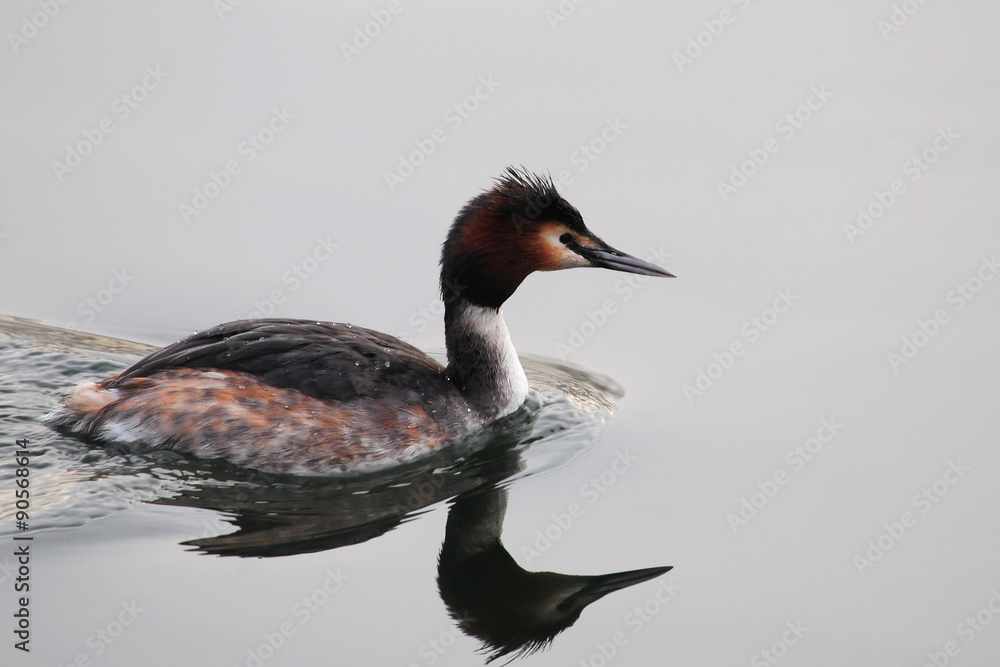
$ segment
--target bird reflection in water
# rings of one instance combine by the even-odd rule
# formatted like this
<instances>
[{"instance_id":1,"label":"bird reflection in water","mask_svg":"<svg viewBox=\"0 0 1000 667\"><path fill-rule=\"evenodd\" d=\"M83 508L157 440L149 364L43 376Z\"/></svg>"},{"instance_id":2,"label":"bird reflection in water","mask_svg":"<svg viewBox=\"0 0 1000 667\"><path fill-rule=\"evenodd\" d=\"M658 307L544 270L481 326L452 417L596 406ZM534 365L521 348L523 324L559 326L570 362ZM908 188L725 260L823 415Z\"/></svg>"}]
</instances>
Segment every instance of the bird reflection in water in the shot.
<instances>
[{"instance_id":1,"label":"bird reflection in water","mask_svg":"<svg viewBox=\"0 0 1000 667\"><path fill-rule=\"evenodd\" d=\"M253 485L205 486L157 501L162 504L194 506L222 511L239 529L233 533L185 542L203 553L225 556L270 557L322 551L369 540L424 512L431 505L454 497L438 562L438 589L450 615L464 633L483 642L481 650L490 662L505 657L516 659L547 647L555 636L575 623L585 607L608 594L662 575L672 567L655 567L602 575L580 576L546 572L531 572L521 568L500 541L508 493L503 484L524 467L518 445L533 423L524 413L513 415L493 433L491 445L449 466L435 460L409 470L333 483L307 483L269 479Z\"/></svg>"},{"instance_id":2,"label":"bird reflection in water","mask_svg":"<svg viewBox=\"0 0 1000 667\"><path fill-rule=\"evenodd\" d=\"M579 576L546 572L530 572L520 567L501 542L500 537L507 504L507 490L495 486L468 492L456 499L449 512L445 538L439 558L438 585L441 596L452 617L464 633L483 641L482 651L488 654L487 663L505 656L521 657L547 647L557 634L574 624L586 606L610 593L654 578L670 570L670 565L602 575Z\"/></svg>"}]
</instances>

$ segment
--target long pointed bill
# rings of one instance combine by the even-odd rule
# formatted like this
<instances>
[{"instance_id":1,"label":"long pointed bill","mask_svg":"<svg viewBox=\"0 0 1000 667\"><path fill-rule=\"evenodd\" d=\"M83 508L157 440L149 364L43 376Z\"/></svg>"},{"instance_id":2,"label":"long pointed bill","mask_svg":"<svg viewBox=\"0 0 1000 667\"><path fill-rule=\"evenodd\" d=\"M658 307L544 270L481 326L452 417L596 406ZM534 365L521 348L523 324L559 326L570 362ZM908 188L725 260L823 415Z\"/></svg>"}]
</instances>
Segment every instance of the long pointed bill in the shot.
<instances>
[{"instance_id":1,"label":"long pointed bill","mask_svg":"<svg viewBox=\"0 0 1000 667\"><path fill-rule=\"evenodd\" d=\"M579 245L570 246L573 251L589 261L592 266L643 275L666 277L676 277L672 274L651 262L645 261L612 248L595 237L592 238L602 246L596 248Z\"/></svg>"},{"instance_id":2,"label":"long pointed bill","mask_svg":"<svg viewBox=\"0 0 1000 667\"><path fill-rule=\"evenodd\" d=\"M659 576L672 569L672 566L664 566L595 576L571 577L576 582L585 581L584 585L563 600L556 608L562 611L576 607L583 607L611 593L649 580Z\"/></svg>"},{"instance_id":3,"label":"long pointed bill","mask_svg":"<svg viewBox=\"0 0 1000 667\"><path fill-rule=\"evenodd\" d=\"M618 590L644 582L657 577L672 569L672 565L663 567L656 567L597 576L585 587L582 593L587 596L596 599Z\"/></svg>"}]
</instances>

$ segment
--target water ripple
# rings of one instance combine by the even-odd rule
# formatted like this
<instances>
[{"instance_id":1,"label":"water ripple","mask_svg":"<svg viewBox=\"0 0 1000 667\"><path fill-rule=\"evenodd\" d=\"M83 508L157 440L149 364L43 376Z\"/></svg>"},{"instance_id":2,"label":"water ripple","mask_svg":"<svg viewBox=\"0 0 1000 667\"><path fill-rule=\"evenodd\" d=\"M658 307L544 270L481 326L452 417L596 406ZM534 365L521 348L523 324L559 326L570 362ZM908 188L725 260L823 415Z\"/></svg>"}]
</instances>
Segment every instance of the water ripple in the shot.
<instances>
[{"instance_id":1,"label":"water ripple","mask_svg":"<svg viewBox=\"0 0 1000 667\"><path fill-rule=\"evenodd\" d=\"M425 459L381 473L337 479L309 479L261 474L218 462L191 460L171 452L123 454L88 445L49 430L39 422L76 383L99 380L124 368L154 348L140 344L70 331L0 316L0 352L0 413L6 426L0 449L0 497L10 498L15 484L15 440L27 439L32 453L30 532L78 527L142 503L203 507L224 513L224 520L239 527L253 517L266 515L276 524L263 539L259 527L254 528L255 546L299 541L298 552L369 539L459 493L490 481L504 480L506 485L522 477L551 471L569 463L594 442L602 425L613 413L621 391L614 381L541 358L521 358L533 392L522 409L486 430ZM12 503L0 504L0 536L14 532ZM194 542L203 550L221 553L228 547L224 536L210 538L210 547ZM238 545L247 549L246 537Z\"/></svg>"}]
</instances>

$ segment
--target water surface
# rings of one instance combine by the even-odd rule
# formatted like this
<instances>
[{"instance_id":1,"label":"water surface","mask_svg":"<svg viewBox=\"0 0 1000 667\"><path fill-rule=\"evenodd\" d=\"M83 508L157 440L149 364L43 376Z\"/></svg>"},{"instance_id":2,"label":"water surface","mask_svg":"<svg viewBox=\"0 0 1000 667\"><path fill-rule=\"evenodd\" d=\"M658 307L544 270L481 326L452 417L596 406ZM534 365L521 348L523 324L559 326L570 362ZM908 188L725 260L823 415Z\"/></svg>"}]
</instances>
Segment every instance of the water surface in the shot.
<instances>
[{"instance_id":1,"label":"water surface","mask_svg":"<svg viewBox=\"0 0 1000 667\"><path fill-rule=\"evenodd\" d=\"M292 651L293 630L316 614L317 636L326 636L330 651L345 649L334 622L320 616L320 602L331 607L325 615L365 613L340 597L339 586L349 587L370 612L403 605L437 617L442 614L442 599L408 585L388 596L381 583L403 570L426 583L435 581L436 549L442 545L441 521L452 499L485 493L501 494L481 521L502 527L508 494L518 495L521 481L556 473L593 447L622 390L609 379L543 359L523 359L533 392L522 409L473 436L413 463L372 474L323 477L275 475L166 452L129 453L90 445L51 431L38 421L75 383L98 380L119 371L155 347L5 318L0 344L0 404L11 436L29 441L31 505L26 530L14 521L14 507L0 508L0 538L29 537L39 570L73 571L75 565L113 553L125 568L122 579L138 576L144 583L131 597L116 585L105 586L99 599L71 599L62 605L72 616L96 603L110 614L108 637L120 630L114 621L118 595L130 625L155 614L161 621L146 630L167 639L186 618L175 610L201 604L193 600L232 598L231 577L247 576L257 567L265 590L283 589L287 573L321 582L292 611L284 631L263 635L263 649L251 631L241 643L213 645L214 657L206 663L205 644L190 647L200 664L252 664L270 654L281 636L282 660ZM42 654L64 662L82 654L97 659L113 648L97 633L74 655L64 643L36 640ZM11 494L16 483L15 442L7 441L0 459L0 490ZM513 555L530 571L533 558L570 526L569 522ZM473 663L475 644L447 623L437 634ZM210 585L190 586L188 575L221 568L224 574ZM272 606L263 599L260 613L267 618L287 607L278 597ZM381 560L390 571L380 573L354 559ZM34 604L41 610L51 603L42 584ZM247 584L236 594L257 599L256 585ZM117 645L113 664L128 664L125 652ZM165 559L181 570L169 574L159 569ZM47 609L35 638L43 634L51 617ZM501 579L496 585L505 600L510 584ZM383 629L387 646L393 643L394 627ZM397 551L400 538L413 544L403 552ZM174 665L185 652L174 649L170 659ZM489 578L477 569L469 582ZM141 665L153 663L143 648Z\"/></svg>"}]
</instances>

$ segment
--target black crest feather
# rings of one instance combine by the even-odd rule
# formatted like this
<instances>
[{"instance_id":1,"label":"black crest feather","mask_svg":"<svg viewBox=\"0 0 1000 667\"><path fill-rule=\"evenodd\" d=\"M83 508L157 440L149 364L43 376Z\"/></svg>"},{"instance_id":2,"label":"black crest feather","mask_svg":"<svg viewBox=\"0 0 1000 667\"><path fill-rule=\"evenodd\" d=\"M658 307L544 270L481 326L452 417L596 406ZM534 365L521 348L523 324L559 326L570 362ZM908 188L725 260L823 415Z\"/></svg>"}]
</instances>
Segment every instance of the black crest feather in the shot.
<instances>
[{"instance_id":1,"label":"black crest feather","mask_svg":"<svg viewBox=\"0 0 1000 667\"><path fill-rule=\"evenodd\" d=\"M550 176L533 173L522 167L508 167L495 181L493 187L484 191L466 203L457 216L442 247L442 294L446 304L461 296L479 305L497 307L507 299L530 269L512 280L498 281L485 270L483 255L472 252L467 243L463 245L461 240L468 229L474 225L481 232L485 230L495 237L516 239L518 235L530 233L535 224L541 222L559 222L576 231L587 232L580 212L559 194Z\"/></svg>"}]
</instances>

